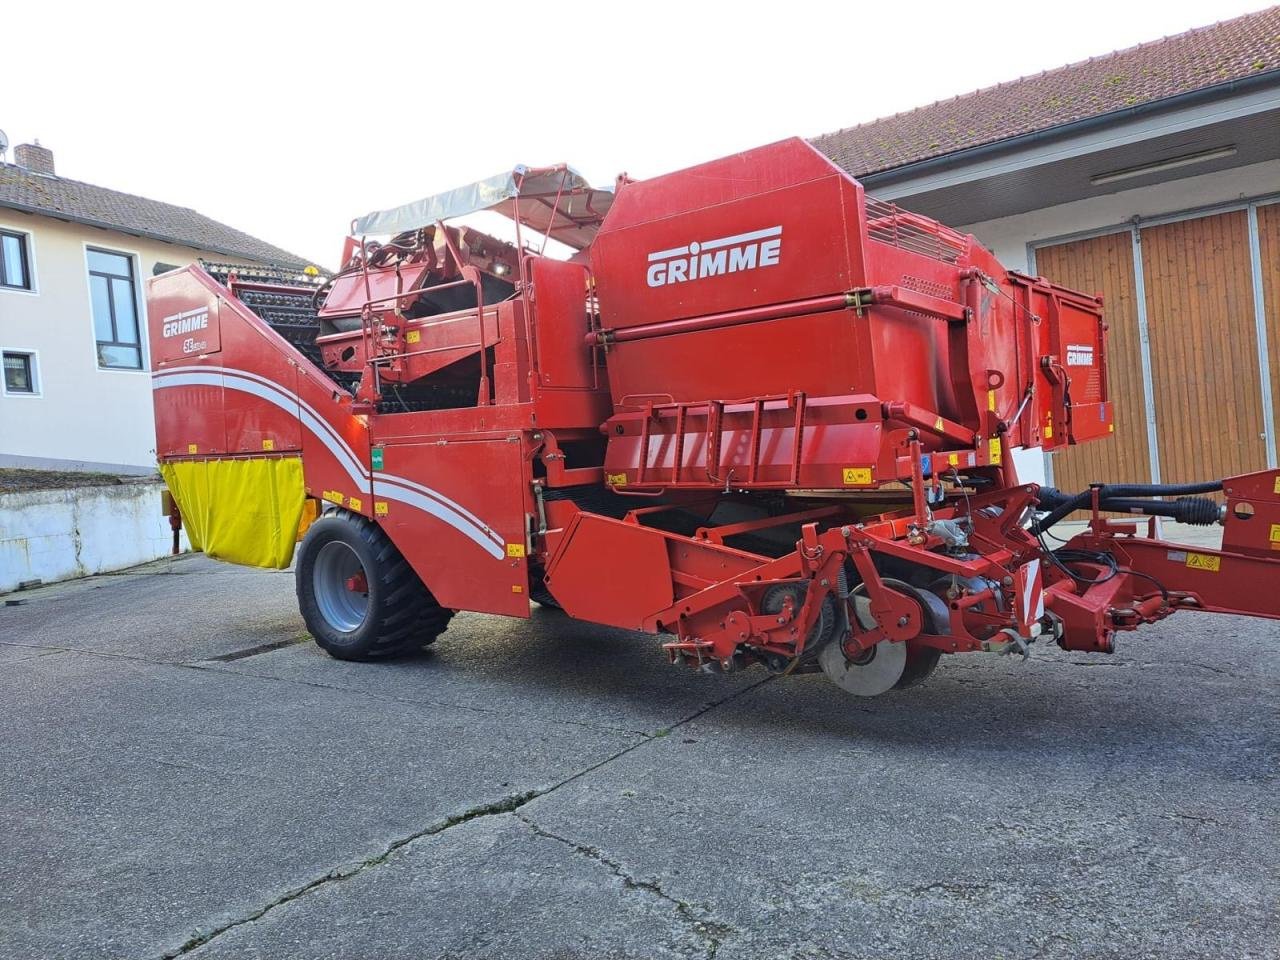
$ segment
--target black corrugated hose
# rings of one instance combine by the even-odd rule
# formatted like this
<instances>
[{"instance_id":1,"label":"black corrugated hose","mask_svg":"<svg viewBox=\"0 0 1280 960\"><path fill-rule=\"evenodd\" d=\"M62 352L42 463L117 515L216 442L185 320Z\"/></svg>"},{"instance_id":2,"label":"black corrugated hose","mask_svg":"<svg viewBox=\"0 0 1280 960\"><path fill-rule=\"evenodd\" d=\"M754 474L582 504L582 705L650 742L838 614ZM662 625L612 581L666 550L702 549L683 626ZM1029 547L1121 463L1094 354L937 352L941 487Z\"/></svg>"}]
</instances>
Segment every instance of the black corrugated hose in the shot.
<instances>
[{"instance_id":1,"label":"black corrugated hose","mask_svg":"<svg viewBox=\"0 0 1280 960\"><path fill-rule=\"evenodd\" d=\"M1215 501L1191 495L1221 491L1222 480L1192 484L1135 484L1101 485L1097 486L1100 509L1167 517L1183 523L1206 525L1217 522L1220 508ZM1045 486L1039 490L1038 499L1041 508L1048 508L1048 512L1031 525L1030 530L1035 535L1042 533L1074 511L1091 508L1094 488L1075 494L1068 494ZM1141 499L1174 496L1180 498L1172 501L1152 501Z\"/></svg>"}]
</instances>

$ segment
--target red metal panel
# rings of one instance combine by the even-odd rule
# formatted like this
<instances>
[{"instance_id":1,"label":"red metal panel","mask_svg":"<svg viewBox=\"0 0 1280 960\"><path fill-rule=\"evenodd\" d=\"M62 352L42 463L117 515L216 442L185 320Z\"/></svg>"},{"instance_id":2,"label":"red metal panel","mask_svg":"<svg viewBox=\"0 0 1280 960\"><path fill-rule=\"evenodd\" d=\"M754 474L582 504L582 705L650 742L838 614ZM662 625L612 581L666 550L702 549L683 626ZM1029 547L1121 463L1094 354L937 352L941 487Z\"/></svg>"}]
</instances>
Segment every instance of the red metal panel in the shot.
<instances>
[{"instance_id":1,"label":"red metal panel","mask_svg":"<svg viewBox=\"0 0 1280 960\"><path fill-rule=\"evenodd\" d=\"M669 607L675 597L665 537L658 531L589 514L580 514L566 532L564 542L548 571L547 582L553 594L570 616L629 629L642 629L646 619Z\"/></svg>"},{"instance_id":2,"label":"red metal panel","mask_svg":"<svg viewBox=\"0 0 1280 960\"><path fill-rule=\"evenodd\" d=\"M423 438L423 442L385 445L382 449L382 466L373 471L374 516L444 607L525 617L529 615L527 558L531 501L528 471L517 436L449 442Z\"/></svg>"},{"instance_id":3,"label":"red metal panel","mask_svg":"<svg viewBox=\"0 0 1280 960\"><path fill-rule=\"evenodd\" d=\"M624 185L593 245L591 256L602 303L602 325L609 329L800 299L850 289L862 283L861 244L857 237L857 200L860 190L840 171L798 139L641 183Z\"/></svg>"},{"instance_id":4,"label":"red metal panel","mask_svg":"<svg viewBox=\"0 0 1280 960\"><path fill-rule=\"evenodd\" d=\"M591 349L583 343L588 330L587 299L587 270L578 264L536 258L532 261L535 331L540 386L545 389L592 389L597 385Z\"/></svg>"},{"instance_id":5,"label":"red metal panel","mask_svg":"<svg viewBox=\"0 0 1280 960\"><path fill-rule=\"evenodd\" d=\"M223 349L218 361L227 369L223 388L235 391L225 409L226 450L231 453L256 453L275 451L296 451L302 449L303 443L297 394L297 365L286 352L278 349L278 339L270 332L250 324L236 321L236 311L242 308L234 301L223 301L220 306L223 334Z\"/></svg>"},{"instance_id":6,"label":"red metal panel","mask_svg":"<svg viewBox=\"0 0 1280 960\"><path fill-rule=\"evenodd\" d=\"M740 400L801 390L813 397L872 392L867 326L853 312L843 310L616 345L609 348L609 381L618 406L634 406L648 396L664 401Z\"/></svg>"},{"instance_id":7,"label":"red metal panel","mask_svg":"<svg viewBox=\"0 0 1280 960\"><path fill-rule=\"evenodd\" d=\"M181 363L192 363L200 357L216 353L221 349L221 335L218 308L221 299L214 290L203 284L188 270L147 279L147 288L150 343L150 354L154 368Z\"/></svg>"},{"instance_id":8,"label":"red metal panel","mask_svg":"<svg viewBox=\"0 0 1280 960\"><path fill-rule=\"evenodd\" d=\"M157 390L153 394L156 430L156 451L159 458L178 457L194 455L203 456L225 453L225 401L220 377L213 374L214 383L184 386L179 393Z\"/></svg>"}]
</instances>

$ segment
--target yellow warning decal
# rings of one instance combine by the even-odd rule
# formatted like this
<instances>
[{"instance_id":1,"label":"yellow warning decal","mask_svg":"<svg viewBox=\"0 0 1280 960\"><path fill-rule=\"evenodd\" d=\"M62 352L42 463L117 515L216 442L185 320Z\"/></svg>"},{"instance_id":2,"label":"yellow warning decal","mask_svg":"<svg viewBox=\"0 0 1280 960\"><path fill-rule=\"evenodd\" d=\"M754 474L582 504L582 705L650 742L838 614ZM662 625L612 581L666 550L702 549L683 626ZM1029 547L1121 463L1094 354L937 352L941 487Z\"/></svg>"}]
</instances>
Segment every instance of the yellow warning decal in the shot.
<instances>
[{"instance_id":1,"label":"yellow warning decal","mask_svg":"<svg viewBox=\"0 0 1280 960\"><path fill-rule=\"evenodd\" d=\"M387 501L375 501L374 508L374 512L375 516L384 516L388 515L389 510Z\"/></svg>"},{"instance_id":2,"label":"yellow warning decal","mask_svg":"<svg viewBox=\"0 0 1280 960\"><path fill-rule=\"evenodd\" d=\"M511 593L519 594L524 592L524 586L517 584L513 584L511 588Z\"/></svg>"},{"instance_id":3,"label":"yellow warning decal","mask_svg":"<svg viewBox=\"0 0 1280 960\"><path fill-rule=\"evenodd\" d=\"M322 498L328 501L335 503L339 505L343 505L345 501L345 495L338 491L324 491L322 494Z\"/></svg>"},{"instance_id":4,"label":"yellow warning decal","mask_svg":"<svg viewBox=\"0 0 1280 960\"><path fill-rule=\"evenodd\" d=\"M1195 553L1188 553L1185 567L1213 572L1219 572L1221 564L1221 557Z\"/></svg>"},{"instance_id":5,"label":"yellow warning decal","mask_svg":"<svg viewBox=\"0 0 1280 960\"><path fill-rule=\"evenodd\" d=\"M842 470L843 483L847 485L870 485L873 481L873 476L872 469L868 467L847 467Z\"/></svg>"},{"instance_id":6,"label":"yellow warning decal","mask_svg":"<svg viewBox=\"0 0 1280 960\"><path fill-rule=\"evenodd\" d=\"M994 465L1001 465L1002 458L1000 438L990 438L988 447L989 451L989 462Z\"/></svg>"},{"instance_id":7,"label":"yellow warning decal","mask_svg":"<svg viewBox=\"0 0 1280 960\"><path fill-rule=\"evenodd\" d=\"M262 447L263 451L274 451L274 439L262 439Z\"/></svg>"},{"instance_id":8,"label":"yellow warning decal","mask_svg":"<svg viewBox=\"0 0 1280 960\"><path fill-rule=\"evenodd\" d=\"M944 428L944 422L942 418L938 417L935 421L934 426L934 430L941 432Z\"/></svg>"},{"instance_id":9,"label":"yellow warning decal","mask_svg":"<svg viewBox=\"0 0 1280 960\"><path fill-rule=\"evenodd\" d=\"M415 344L420 342L421 338L421 332L417 330L412 330L407 332L405 339L407 344Z\"/></svg>"},{"instance_id":10,"label":"yellow warning decal","mask_svg":"<svg viewBox=\"0 0 1280 960\"><path fill-rule=\"evenodd\" d=\"M996 401L996 391L993 389L988 389L988 409L993 412L997 410Z\"/></svg>"},{"instance_id":11,"label":"yellow warning decal","mask_svg":"<svg viewBox=\"0 0 1280 960\"><path fill-rule=\"evenodd\" d=\"M1270 541L1280 543L1280 524L1272 524L1270 528L1270 533L1269 537Z\"/></svg>"},{"instance_id":12,"label":"yellow warning decal","mask_svg":"<svg viewBox=\"0 0 1280 960\"><path fill-rule=\"evenodd\" d=\"M525 545L520 543L508 543L506 546L506 554L508 558L524 558L526 555Z\"/></svg>"},{"instance_id":13,"label":"yellow warning decal","mask_svg":"<svg viewBox=\"0 0 1280 960\"><path fill-rule=\"evenodd\" d=\"M948 464L952 466L958 466L959 462L959 457L957 453L952 453L948 455Z\"/></svg>"},{"instance_id":14,"label":"yellow warning decal","mask_svg":"<svg viewBox=\"0 0 1280 960\"><path fill-rule=\"evenodd\" d=\"M191 442L188 446L188 454L194 454L198 452L198 445Z\"/></svg>"},{"instance_id":15,"label":"yellow warning decal","mask_svg":"<svg viewBox=\"0 0 1280 960\"><path fill-rule=\"evenodd\" d=\"M360 511L362 508L362 499L351 497L348 501L349 508L354 511Z\"/></svg>"},{"instance_id":16,"label":"yellow warning decal","mask_svg":"<svg viewBox=\"0 0 1280 960\"><path fill-rule=\"evenodd\" d=\"M1114 433L1115 427L1113 422L1108 425L1108 433ZM1280 486L1280 483L1277 484Z\"/></svg>"},{"instance_id":17,"label":"yellow warning decal","mask_svg":"<svg viewBox=\"0 0 1280 960\"><path fill-rule=\"evenodd\" d=\"M1046 439L1052 439L1053 435L1053 429L1051 425L1046 425L1043 431L1043 437Z\"/></svg>"},{"instance_id":18,"label":"yellow warning decal","mask_svg":"<svg viewBox=\"0 0 1280 960\"><path fill-rule=\"evenodd\" d=\"M1280 494L1280 476L1277 476L1275 483L1274 491L1276 494Z\"/></svg>"},{"instance_id":19,"label":"yellow warning decal","mask_svg":"<svg viewBox=\"0 0 1280 960\"><path fill-rule=\"evenodd\" d=\"M605 479L608 485L619 487L627 485L627 474L625 473L606 474Z\"/></svg>"}]
</instances>

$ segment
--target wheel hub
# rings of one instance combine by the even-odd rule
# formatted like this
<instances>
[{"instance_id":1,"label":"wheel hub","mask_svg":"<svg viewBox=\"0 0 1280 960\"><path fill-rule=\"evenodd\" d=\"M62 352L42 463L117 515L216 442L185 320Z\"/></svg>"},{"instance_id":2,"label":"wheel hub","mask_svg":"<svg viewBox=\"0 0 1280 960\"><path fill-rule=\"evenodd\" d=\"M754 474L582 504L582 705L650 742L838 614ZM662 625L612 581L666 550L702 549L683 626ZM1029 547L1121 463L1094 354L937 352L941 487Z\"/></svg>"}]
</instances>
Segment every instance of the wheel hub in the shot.
<instances>
[{"instance_id":1,"label":"wheel hub","mask_svg":"<svg viewBox=\"0 0 1280 960\"><path fill-rule=\"evenodd\" d=\"M350 633L359 629L367 617L369 608L368 579L359 557L351 547L340 541L334 540L322 545L316 557L313 575L315 601L320 613L333 628L344 633Z\"/></svg>"}]
</instances>

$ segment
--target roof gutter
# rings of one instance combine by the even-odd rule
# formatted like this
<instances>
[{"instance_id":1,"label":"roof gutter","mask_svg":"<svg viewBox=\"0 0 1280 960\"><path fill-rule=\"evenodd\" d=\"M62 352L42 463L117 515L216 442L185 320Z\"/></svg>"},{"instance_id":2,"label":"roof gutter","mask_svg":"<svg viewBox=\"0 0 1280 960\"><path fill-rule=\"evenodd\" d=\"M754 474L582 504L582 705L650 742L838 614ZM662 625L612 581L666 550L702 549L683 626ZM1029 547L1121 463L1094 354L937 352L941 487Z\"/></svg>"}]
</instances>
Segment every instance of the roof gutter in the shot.
<instances>
[{"instance_id":1,"label":"roof gutter","mask_svg":"<svg viewBox=\"0 0 1280 960\"><path fill-rule=\"evenodd\" d=\"M891 185L917 176L979 160L1001 153L1012 152L1047 141L1089 132L1125 120L1138 118L1161 111L1194 105L1233 94L1249 92L1275 84L1280 87L1280 68L1215 85L1054 126L864 175L854 175L866 188Z\"/></svg>"},{"instance_id":2,"label":"roof gutter","mask_svg":"<svg viewBox=\"0 0 1280 960\"><path fill-rule=\"evenodd\" d=\"M279 258L266 259L261 256L220 246L193 243L187 240L135 228L129 228L95 219L75 216L61 212L0 199L0 208L8 209L69 223L76 223L126 235L182 246L193 250L213 253L291 268L296 266L300 269L307 265L306 261L291 257L286 260Z\"/></svg>"}]
</instances>

